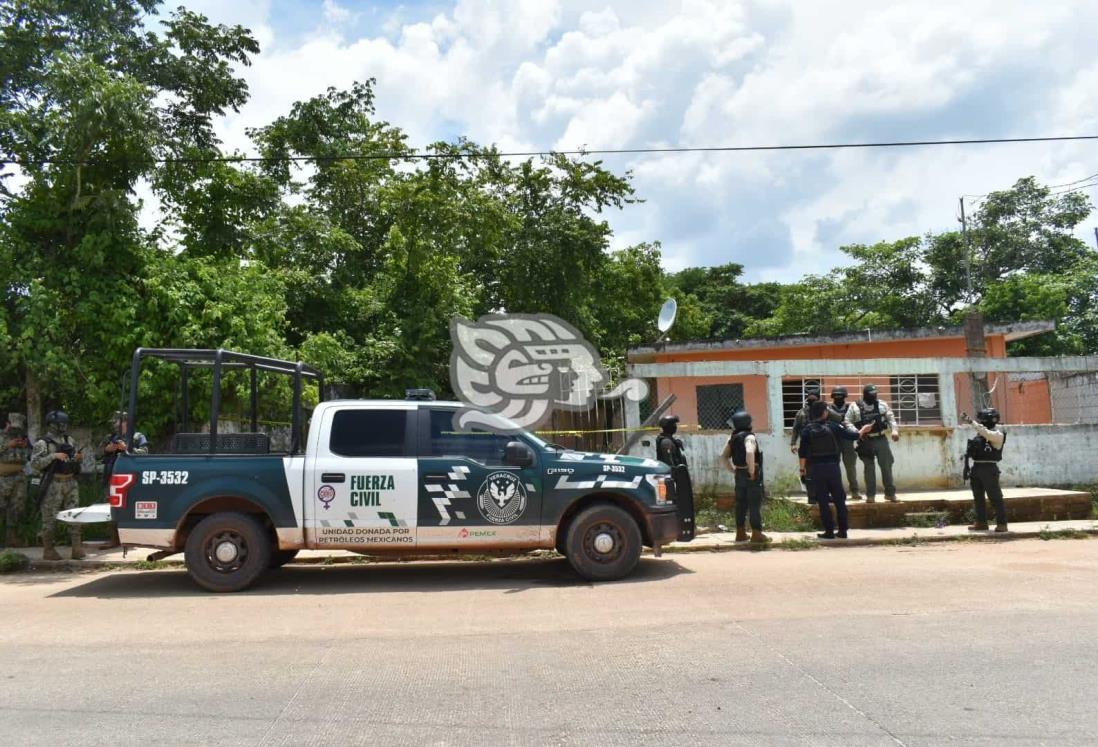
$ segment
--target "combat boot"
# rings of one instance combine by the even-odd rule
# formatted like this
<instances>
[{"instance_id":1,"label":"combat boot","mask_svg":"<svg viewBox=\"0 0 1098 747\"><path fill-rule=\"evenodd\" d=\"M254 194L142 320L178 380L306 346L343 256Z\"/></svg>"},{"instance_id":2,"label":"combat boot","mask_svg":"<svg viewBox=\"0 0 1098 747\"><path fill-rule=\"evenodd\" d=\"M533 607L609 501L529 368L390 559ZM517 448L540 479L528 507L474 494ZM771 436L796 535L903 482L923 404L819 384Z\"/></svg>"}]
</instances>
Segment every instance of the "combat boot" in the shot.
<instances>
[{"instance_id":1,"label":"combat boot","mask_svg":"<svg viewBox=\"0 0 1098 747\"><path fill-rule=\"evenodd\" d=\"M987 523L978 523L968 526L969 531L977 532L978 531L986 531L990 528Z\"/></svg>"},{"instance_id":2,"label":"combat boot","mask_svg":"<svg viewBox=\"0 0 1098 747\"><path fill-rule=\"evenodd\" d=\"M736 530L735 542L739 543L741 542L745 542L748 540L748 536L745 527L739 526Z\"/></svg>"},{"instance_id":3,"label":"combat boot","mask_svg":"<svg viewBox=\"0 0 1098 747\"><path fill-rule=\"evenodd\" d=\"M52 561L58 561L62 560L61 556L59 555L54 547L52 540L43 540L43 560Z\"/></svg>"},{"instance_id":4,"label":"combat boot","mask_svg":"<svg viewBox=\"0 0 1098 747\"><path fill-rule=\"evenodd\" d=\"M750 539L751 543L756 544L763 544L771 542L771 538L767 536L760 530L753 530Z\"/></svg>"},{"instance_id":5,"label":"combat boot","mask_svg":"<svg viewBox=\"0 0 1098 747\"><path fill-rule=\"evenodd\" d=\"M120 547L121 545L118 529L116 524L111 524L110 526L108 539L106 541L101 547L100 549L105 550Z\"/></svg>"},{"instance_id":6,"label":"combat boot","mask_svg":"<svg viewBox=\"0 0 1098 747\"><path fill-rule=\"evenodd\" d=\"M998 533L1004 533L1009 531L1007 524L997 524L994 531Z\"/></svg>"},{"instance_id":7,"label":"combat boot","mask_svg":"<svg viewBox=\"0 0 1098 747\"><path fill-rule=\"evenodd\" d=\"M80 560L85 558L86 554L82 546L82 543L73 543L71 550L71 559L76 560Z\"/></svg>"}]
</instances>

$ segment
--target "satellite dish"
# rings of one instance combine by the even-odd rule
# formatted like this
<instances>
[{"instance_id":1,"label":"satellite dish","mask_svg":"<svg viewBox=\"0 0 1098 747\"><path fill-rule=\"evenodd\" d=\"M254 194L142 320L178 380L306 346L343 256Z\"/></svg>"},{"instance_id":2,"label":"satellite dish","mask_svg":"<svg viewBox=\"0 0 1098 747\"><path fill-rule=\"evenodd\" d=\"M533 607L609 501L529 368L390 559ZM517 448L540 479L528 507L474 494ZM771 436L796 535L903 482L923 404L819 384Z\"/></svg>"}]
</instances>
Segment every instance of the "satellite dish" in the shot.
<instances>
[{"instance_id":1,"label":"satellite dish","mask_svg":"<svg viewBox=\"0 0 1098 747\"><path fill-rule=\"evenodd\" d=\"M673 298L669 298L662 306L658 316L657 327L661 333L665 333L670 329L674 322L677 314L677 301Z\"/></svg>"}]
</instances>

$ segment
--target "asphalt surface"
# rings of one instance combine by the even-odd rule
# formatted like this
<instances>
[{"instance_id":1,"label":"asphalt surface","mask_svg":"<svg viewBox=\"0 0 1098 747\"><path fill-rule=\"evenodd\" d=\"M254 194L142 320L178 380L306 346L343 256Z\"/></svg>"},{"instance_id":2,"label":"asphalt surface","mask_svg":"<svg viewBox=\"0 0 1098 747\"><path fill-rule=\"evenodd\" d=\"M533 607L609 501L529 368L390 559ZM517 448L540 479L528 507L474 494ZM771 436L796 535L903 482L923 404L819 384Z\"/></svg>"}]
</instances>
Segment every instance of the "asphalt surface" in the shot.
<instances>
[{"instance_id":1,"label":"asphalt surface","mask_svg":"<svg viewBox=\"0 0 1098 747\"><path fill-rule=\"evenodd\" d=\"M562 560L543 560L290 567L270 575L259 588L237 595L202 594L180 570L18 574L0 577L0 744L184 744L825 744L829 745L1014 744L1093 744L1098 730L1098 539L681 555L645 559L628 581L592 586L576 579Z\"/></svg>"}]
</instances>

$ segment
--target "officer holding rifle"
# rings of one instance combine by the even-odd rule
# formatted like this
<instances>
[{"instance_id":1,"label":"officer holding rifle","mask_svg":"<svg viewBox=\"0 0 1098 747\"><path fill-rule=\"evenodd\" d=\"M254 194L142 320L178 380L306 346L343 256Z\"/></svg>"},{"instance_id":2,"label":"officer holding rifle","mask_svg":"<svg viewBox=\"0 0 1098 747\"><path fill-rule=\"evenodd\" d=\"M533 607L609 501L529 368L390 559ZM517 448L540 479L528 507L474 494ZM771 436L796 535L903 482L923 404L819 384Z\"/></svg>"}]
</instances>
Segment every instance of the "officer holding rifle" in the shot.
<instances>
[{"instance_id":1,"label":"officer holding rifle","mask_svg":"<svg viewBox=\"0 0 1098 747\"><path fill-rule=\"evenodd\" d=\"M1006 435L998 425L1000 413L994 408L985 408L978 412L975 422L965 413L960 414L962 422L971 425L978 432L975 437L968 440L965 457L964 478L970 481L975 507L975 523L969 527L969 531L985 531L989 530L985 497L990 498L996 513L996 522L995 532L1008 532L1005 504L1000 483L1000 470L998 464L1002 459Z\"/></svg>"},{"instance_id":2,"label":"officer holding rifle","mask_svg":"<svg viewBox=\"0 0 1098 747\"><path fill-rule=\"evenodd\" d=\"M79 505L79 498L77 477L81 470L82 454L68 434L69 418L65 411L55 410L46 415L47 434L35 442L31 459L31 467L41 475L39 498L41 504L43 560L62 560L53 544L56 515L60 510L74 508ZM80 524L69 524L72 560L86 557L81 542Z\"/></svg>"}]
</instances>

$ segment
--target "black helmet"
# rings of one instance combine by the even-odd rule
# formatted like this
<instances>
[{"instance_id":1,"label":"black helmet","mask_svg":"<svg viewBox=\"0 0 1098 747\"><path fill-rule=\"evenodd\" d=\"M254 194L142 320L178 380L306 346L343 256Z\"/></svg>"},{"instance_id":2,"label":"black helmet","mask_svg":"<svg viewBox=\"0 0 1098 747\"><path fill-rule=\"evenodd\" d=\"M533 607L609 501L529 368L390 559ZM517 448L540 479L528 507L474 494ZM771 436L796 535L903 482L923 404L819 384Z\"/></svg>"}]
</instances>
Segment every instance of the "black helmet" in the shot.
<instances>
[{"instance_id":1,"label":"black helmet","mask_svg":"<svg viewBox=\"0 0 1098 747\"><path fill-rule=\"evenodd\" d=\"M678 415L666 415L659 419L659 425L662 431L673 433L677 428L677 424L681 421Z\"/></svg>"},{"instance_id":2,"label":"black helmet","mask_svg":"<svg viewBox=\"0 0 1098 747\"><path fill-rule=\"evenodd\" d=\"M833 399L838 398L846 398L848 395L848 389L844 386L837 386L832 389L831 395Z\"/></svg>"},{"instance_id":3,"label":"black helmet","mask_svg":"<svg viewBox=\"0 0 1098 747\"><path fill-rule=\"evenodd\" d=\"M54 425L65 426L69 426L69 418L66 412L62 410L54 410L47 413L45 420L46 426Z\"/></svg>"},{"instance_id":4,"label":"black helmet","mask_svg":"<svg viewBox=\"0 0 1098 747\"><path fill-rule=\"evenodd\" d=\"M752 418L750 414L743 410L739 410L734 413L731 418L731 424L736 431L749 430L752 424Z\"/></svg>"},{"instance_id":5,"label":"black helmet","mask_svg":"<svg viewBox=\"0 0 1098 747\"><path fill-rule=\"evenodd\" d=\"M997 409L993 408L985 408L978 411L976 420L987 427L992 427L998 423L1000 419L1000 415Z\"/></svg>"},{"instance_id":6,"label":"black helmet","mask_svg":"<svg viewBox=\"0 0 1098 747\"><path fill-rule=\"evenodd\" d=\"M876 395L878 392L878 388L876 384L868 383L863 388L863 396L871 395Z\"/></svg>"}]
</instances>

